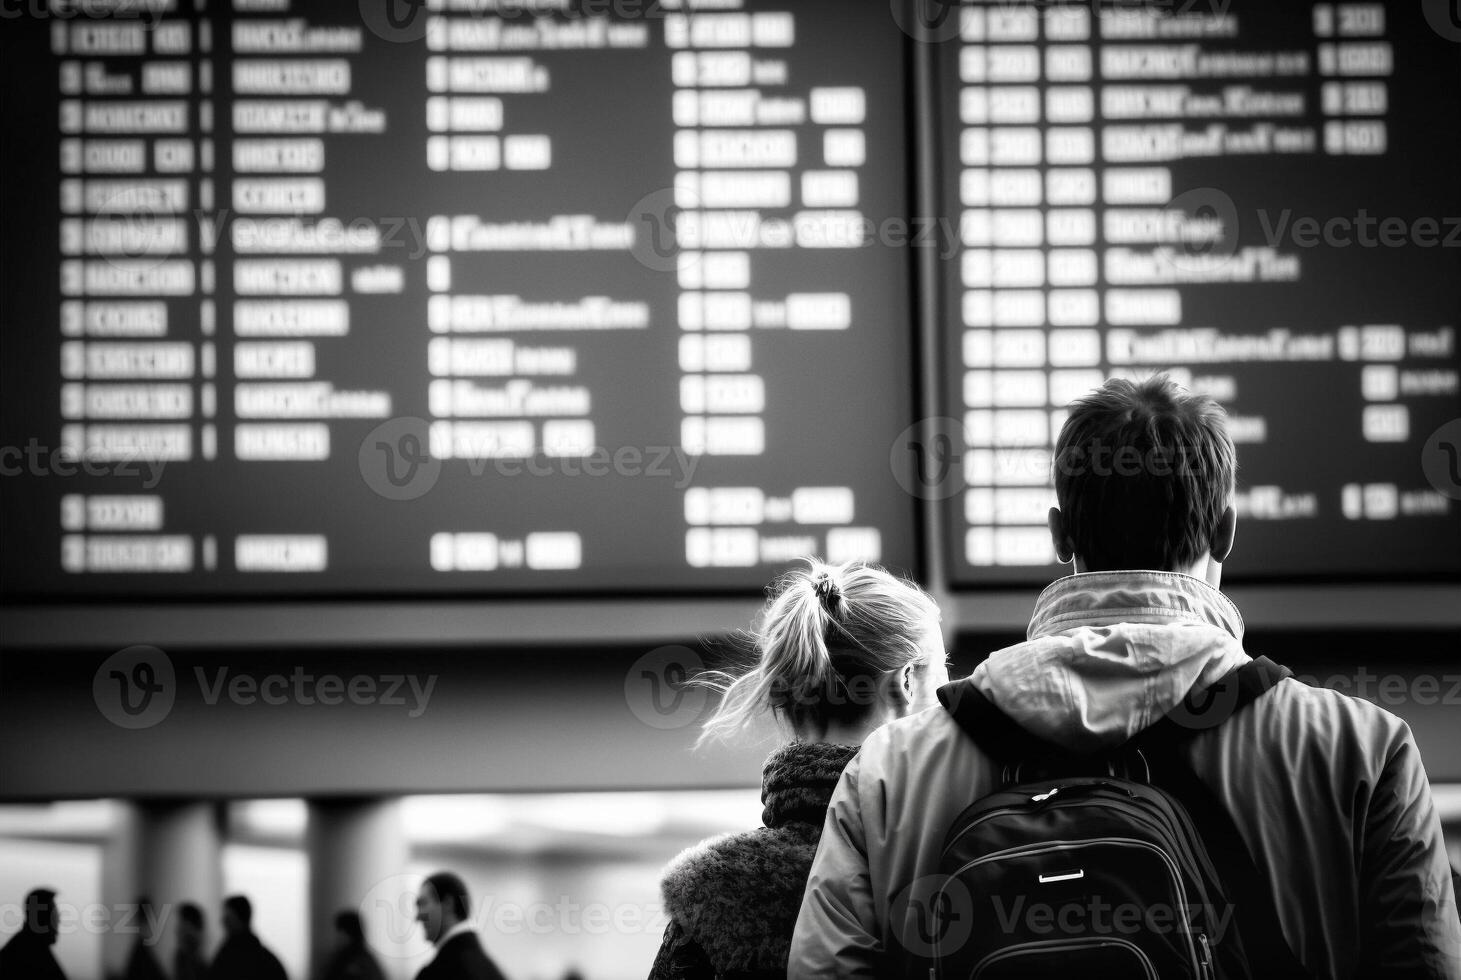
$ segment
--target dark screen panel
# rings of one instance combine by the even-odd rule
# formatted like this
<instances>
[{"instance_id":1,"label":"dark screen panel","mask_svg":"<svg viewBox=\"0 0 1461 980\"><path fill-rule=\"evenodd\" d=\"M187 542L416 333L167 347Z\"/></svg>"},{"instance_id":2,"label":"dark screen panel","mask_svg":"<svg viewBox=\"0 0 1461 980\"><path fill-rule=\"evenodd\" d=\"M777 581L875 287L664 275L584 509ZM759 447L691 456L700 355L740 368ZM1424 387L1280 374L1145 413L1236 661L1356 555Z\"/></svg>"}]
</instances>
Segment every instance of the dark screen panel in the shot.
<instances>
[{"instance_id":1,"label":"dark screen panel","mask_svg":"<svg viewBox=\"0 0 1461 980\"><path fill-rule=\"evenodd\" d=\"M1055 569L1044 516L1052 503L1050 450L1069 401L1113 375L1140 377L1162 370L1225 403L1239 452L1239 536L1226 573L1241 580L1454 575L1461 570L1461 477L1456 327L1461 308L1461 188L1453 166L1461 149L1460 29L1423 4L1268 4L1235 0L1218 4L974 4L923 22L934 51L939 190L948 246L941 259L945 414L923 482L946 507L951 578L965 586L1044 582Z\"/></svg>"},{"instance_id":2,"label":"dark screen panel","mask_svg":"<svg viewBox=\"0 0 1461 980\"><path fill-rule=\"evenodd\" d=\"M651 4L218 4L60 8L8 20L4 34L3 257L3 440L3 591L7 597L736 590L761 587L772 570L805 553L915 567L913 499L900 488L886 449L911 420L911 332L907 253L875 243L867 229L906 210L904 38L880 4L748 2L687 14Z\"/></svg>"}]
</instances>

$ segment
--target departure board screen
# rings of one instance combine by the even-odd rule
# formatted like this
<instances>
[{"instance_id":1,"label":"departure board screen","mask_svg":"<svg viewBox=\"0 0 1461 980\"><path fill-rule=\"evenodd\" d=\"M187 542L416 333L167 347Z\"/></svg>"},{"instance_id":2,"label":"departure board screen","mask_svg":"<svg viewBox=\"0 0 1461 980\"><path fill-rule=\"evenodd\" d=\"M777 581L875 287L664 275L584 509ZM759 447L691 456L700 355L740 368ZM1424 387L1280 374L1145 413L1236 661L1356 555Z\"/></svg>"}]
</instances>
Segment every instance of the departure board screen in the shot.
<instances>
[{"instance_id":1,"label":"departure board screen","mask_svg":"<svg viewBox=\"0 0 1461 980\"><path fill-rule=\"evenodd\" d=\"M908 250L872 239L867 229L908 209L905 38L883 4L733 0L697 5L641 0L454 0L306 3L299 0L43 0L4 20L0 365L2 590L6 598L748 591L801 554L915 567L914 502L887 450L914 419Z\"/></svg>"},{"instance_id":2,"label":"departure board screen","mask_svg":"<svg viewBox=\"0 0 1461 980\"><path fill-rule=\"evenodd\" d=\"M1070 401L1112 376L1141 377L1161 371L1225 404L1239 456L1238 537L1226 573L1244 579L1455 574L1461 567L1461 432L1456 329L1461 303L1461 32L1443 4L1224 2L975 4L943 9L915 23L933 50L939 211L951 228L940 261L943 337L941 456L925 466L924 485L946 507L951 578L966 585L1049 581L1055 561L1045 517L1053 502L1051 448Z\"/></svg>"}]
</instances>

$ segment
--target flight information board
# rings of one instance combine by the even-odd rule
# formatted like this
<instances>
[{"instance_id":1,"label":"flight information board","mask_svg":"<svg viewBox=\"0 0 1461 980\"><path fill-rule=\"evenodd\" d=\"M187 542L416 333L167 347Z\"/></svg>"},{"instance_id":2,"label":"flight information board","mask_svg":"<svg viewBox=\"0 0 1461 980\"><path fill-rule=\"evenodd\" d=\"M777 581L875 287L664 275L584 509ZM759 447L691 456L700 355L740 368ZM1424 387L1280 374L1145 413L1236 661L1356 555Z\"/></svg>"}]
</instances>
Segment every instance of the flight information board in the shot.
<instances>
[{"instance_id":1,"label":"flight information board","mask_svg":"<svg viewBox=\"0 0 1461 980\"><path fill-rule=\"evenodd\" d=\"M51 0L4 21L2 173L0 459L0 590L8 597L695 591L753 589L805 553L914 568L914 499L887 450L914 419L908 251L876 241L868 229L907 210L905 41L883 4L730 0L695 6L645 0L375 0L334 4L281 0Z\"/></svg>"},{"instance_id":2,"label":"flight information board","mask_svg":"<svg viewBox=\"0 0 1461 980\"><path fill-rule=\"evenodd\" d=\"M940 261L944 420L920 479L946 509L951 579L966 585L1049 581L1056 559L1044 524L1052 503L1051 448L1069 402L1111 376L1144 377L1160 370L1224 403L1239 454L1239 532L1228 574L1250 579L1340 576L1453 575L1461 570L1461 416L1456 329L1461 308L1461 30L1442 4L1224 2L1220 3L976 4L937 9L914 23L933 50L939 213L949 224Z\"/></svg>"}]
</instances>

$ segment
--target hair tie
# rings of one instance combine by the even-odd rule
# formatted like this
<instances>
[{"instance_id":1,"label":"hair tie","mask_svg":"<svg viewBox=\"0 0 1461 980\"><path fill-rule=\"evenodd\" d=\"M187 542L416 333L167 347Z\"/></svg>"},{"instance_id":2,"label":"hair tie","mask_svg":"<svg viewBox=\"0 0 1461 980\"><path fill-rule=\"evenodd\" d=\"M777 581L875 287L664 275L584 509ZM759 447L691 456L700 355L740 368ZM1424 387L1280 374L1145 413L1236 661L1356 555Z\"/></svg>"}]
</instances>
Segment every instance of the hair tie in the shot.
<instances>
[{"instance_id":1,"label":"hair tie","mask_svg":"<svg viewBox=\"0 0 1461 980\"><path fill-rule=\"evenodd\" d=\"M841 598L840 590L829 572L821 572L812 584L814 592L822 605L829 613L833 612L834 607Z\"/></svg>"}]
</instances>

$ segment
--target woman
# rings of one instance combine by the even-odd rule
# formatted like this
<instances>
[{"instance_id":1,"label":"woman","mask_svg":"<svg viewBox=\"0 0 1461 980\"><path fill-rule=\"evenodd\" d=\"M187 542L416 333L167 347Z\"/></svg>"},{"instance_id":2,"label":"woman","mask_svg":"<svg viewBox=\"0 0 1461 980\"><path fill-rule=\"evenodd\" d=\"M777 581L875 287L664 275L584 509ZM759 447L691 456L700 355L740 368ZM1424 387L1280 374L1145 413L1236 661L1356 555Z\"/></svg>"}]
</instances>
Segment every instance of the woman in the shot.
<instances>
[{"instance_id":1,"label":"woman","mask_svg":"<svg viewBox=\"0 0 1461 980\"><path fill-rule=\"evenodd\" d=\"M948 679L937 606L923 590L873 565L855 562L832 566L813 561L777 580L756 629L746 636L750 661L736 674L715 673L704 680L724 695L696 744L740 734L761 712L770 711L789 729L794 738L769 756L763 771L763 828L712 839L682 853L667 869L661 886L670 920L650 979L785 977L790 941L830 797L844 769L865 737L878 726L936 703L934 691Z\"/></svg>"}]
</instances>

